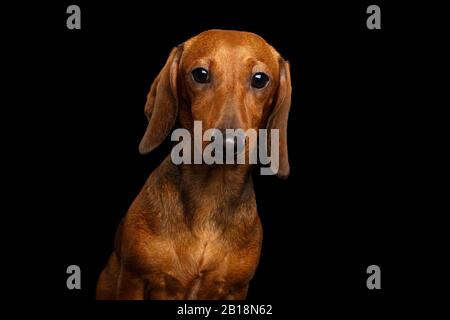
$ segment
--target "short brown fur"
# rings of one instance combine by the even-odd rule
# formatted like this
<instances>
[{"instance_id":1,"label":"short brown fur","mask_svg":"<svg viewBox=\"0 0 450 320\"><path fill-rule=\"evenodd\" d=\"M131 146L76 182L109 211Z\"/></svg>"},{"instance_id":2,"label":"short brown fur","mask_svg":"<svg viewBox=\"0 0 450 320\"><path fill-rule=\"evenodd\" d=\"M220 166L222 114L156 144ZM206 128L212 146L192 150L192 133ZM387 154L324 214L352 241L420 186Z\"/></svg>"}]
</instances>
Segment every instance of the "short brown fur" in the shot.
<instances>
[{"instance_id":1,"label":"short brown fur","mask_svg":"<svg viewBox=\"0 0 450 320\"><path fill-rule=\"evenodd\" d=\"M262 238L262 229L257 212L250 165L174 165L169 156L150 176L119 226L116 236L115 249L100 276L97 287L97 299L244 299L259 260ZM204 130L211 128L240 128L244 129L275 128L280 130L280 160L279 177L287 177L289 173L286 132L291 92L289 66L272 47L257 35L245 32L218 30L211 30L202 33L173 49L164 67L151 86L145 109L149 124L140 145L140 153L148 153L159 145L177 123L192 132L194 120L202 121ZM269 75L270 80L266 88L257 91L250 87L250 77L256 72L264 72ZM211 74L211 83L201 86L192 79L191 71L198 66L207 68Z\"/></svg>"}]
</instances>

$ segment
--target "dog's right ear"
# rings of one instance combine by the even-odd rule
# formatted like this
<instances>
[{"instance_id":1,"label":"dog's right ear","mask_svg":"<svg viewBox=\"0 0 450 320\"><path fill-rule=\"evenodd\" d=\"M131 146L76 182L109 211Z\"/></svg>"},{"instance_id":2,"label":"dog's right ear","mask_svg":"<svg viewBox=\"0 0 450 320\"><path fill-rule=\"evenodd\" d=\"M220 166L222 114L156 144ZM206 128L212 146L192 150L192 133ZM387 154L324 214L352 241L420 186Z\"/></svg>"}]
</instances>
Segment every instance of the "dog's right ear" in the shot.
<instances>
[{"instance_id":1,"label":"dog's right ear","mask_svg":"<svg viewBox=\"0 0 450 320\"><path fill-rule=\"evenodd\" d=\"M177 117L178 109L177 81L178 67L182 50L182 46L178 46L177 48L173 48L164 67L153 82L147 97L147 101L145 107L145 113L149 123L139 146L139 153L145 154L150 152L160 145L170 132L174 125Z\"/></svg>"}]
</instances>

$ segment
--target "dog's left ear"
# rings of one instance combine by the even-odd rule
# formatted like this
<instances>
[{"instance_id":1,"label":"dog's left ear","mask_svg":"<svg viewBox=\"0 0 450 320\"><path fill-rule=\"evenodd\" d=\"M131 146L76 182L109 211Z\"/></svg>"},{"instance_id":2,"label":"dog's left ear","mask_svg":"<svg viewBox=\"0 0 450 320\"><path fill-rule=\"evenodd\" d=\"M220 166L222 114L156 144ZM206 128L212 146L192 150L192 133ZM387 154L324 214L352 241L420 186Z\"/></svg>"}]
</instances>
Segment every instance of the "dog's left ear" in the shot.
<instances>
[{"instance_id":1,"label":"dog's left ear","mask_svg":"<svg viewBox=\"0 0 450 320\"><path fill-rule=\"evenodd\" d=\"M179 61L181 56L182 48L181 45L176 48L173 48L169 56L165 65L153 82L147 97L147 101L145 107L145 113L149 123L139 146L139 153L145 154L150 152L160 145L170 132L174 126L178 112L177 78Z\"/></svg>"},{"instance_id":2,"label":"dog's left ear","mask_svg":"<svg viewBox=\"0 0 450 320\"><path fill-rule=\"evenodd\" d=\"M287 130L288 118L291 102L291 94L292 90L291 86L290 69L289 63L280 57L280 77L277 98L272 112L268 120L267 127L269 129L279 129L279 169L277 173L277 176L284 179L289 176L290 170L288 155L287 138Z\"/></svg>"}]
</instances>

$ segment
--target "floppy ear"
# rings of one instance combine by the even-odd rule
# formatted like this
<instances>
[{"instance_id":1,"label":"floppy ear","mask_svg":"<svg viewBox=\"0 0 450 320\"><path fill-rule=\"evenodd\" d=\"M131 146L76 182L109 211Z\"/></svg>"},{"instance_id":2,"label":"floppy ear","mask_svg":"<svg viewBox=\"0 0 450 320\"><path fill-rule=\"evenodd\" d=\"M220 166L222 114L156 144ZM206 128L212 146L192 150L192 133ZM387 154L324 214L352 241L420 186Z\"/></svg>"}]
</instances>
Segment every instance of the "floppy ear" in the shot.
<instances>
[{"instance_id":1,"label":"floppy ear","mask_svg":"<svg viewBox=\"0 0 450 320\"><path fill-rule=\"evenodd\" d=\"M288 62L280 58L280 77L277 98L274 108L268 120L267 127L269 129L279 129L279 168L277 176L284 179L289 176L290 169L288 156L287 137L287 130L288 118L291 102L291 90L290 67Z\"/></svg>"},{"instance_id":2,"label":"floppy ear","mask_svg":"<svg viewBox=\"0 0 450 320\"><path fill-rule=\"evenodd\" d=\"M145 107L145 113L149 122L146 130L139 146L139 153L145 154L150 152L160 145L170 132L174 125L177 117L178 108L177 83L177 79L179 59L181 55L182 47L180 46L177 48L173 48L164 67L153 82L147 97L147 101Z\"/></svg>"}]
</instances>

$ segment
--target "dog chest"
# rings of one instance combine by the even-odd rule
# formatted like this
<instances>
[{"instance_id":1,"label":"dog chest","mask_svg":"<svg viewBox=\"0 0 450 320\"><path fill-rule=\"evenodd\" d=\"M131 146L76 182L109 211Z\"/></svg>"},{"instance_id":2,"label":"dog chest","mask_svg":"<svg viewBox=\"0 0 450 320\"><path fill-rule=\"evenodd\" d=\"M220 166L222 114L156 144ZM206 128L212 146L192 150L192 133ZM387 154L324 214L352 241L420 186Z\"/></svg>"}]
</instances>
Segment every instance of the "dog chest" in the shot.
<instances>
[{"instance_id":1,"label":"dog chest","mask_svg":"<svg viewBox=\"0 0 450 320\"><path fill-rule=\"evenodd\" d=\"M254 273L259 257L259 248L251 246L251 250L238 249L209 237L183 243L167 243L163 245L165 254L152 258L150 271L147 275L150 289L149 294L154 298L196 299L225 298L234 291L247 285Z\"/></svg>"}]
</instances>

